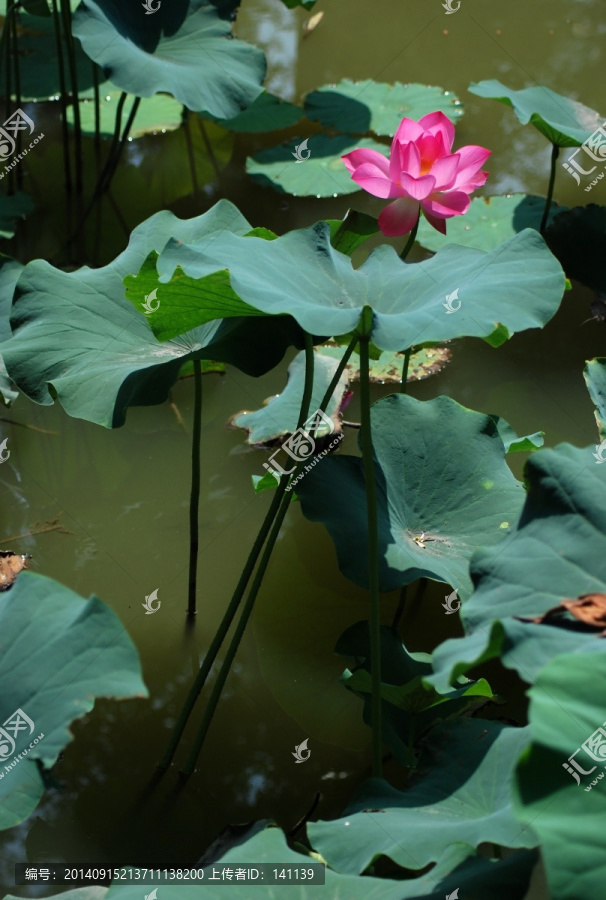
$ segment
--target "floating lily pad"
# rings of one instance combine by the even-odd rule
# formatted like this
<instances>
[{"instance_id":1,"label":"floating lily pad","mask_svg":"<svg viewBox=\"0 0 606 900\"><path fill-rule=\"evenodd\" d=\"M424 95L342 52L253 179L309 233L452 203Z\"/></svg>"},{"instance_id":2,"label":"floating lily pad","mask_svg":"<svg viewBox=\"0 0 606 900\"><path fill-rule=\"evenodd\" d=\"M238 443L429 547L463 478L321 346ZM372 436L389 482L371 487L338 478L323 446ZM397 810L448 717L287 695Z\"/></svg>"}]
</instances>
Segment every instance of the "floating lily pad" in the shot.
<instances>
[{"instance_id":1,"label":"floating lily pad","mask_svg":"<svg viewBox=\"0 0 606 900\"><path fill-rule=\"evenodd\" d=\"M329 197L353 193L361 189L352 179L341 158L345 154L357 149L372 149L388 157L389 147L369 138L360 138L347 135L332 137L322 134L317 134L305 139L305 147L301 147L303 140L299 138L261 152L247 159L246 170L258 183L295 196ZM297 147L300 147L299 154L305 159L297 161Z\"/></svg>"},{"instance_id":2,"label":"floating lily pad","mask_svg":"<svg viewBox=\"0 0 606 900\"><path fill-rule=\"evenodd\" d=\"M406 395L391 395L375 403L371 408L373 444L376 460L379 543L379 569L380 591L391 591L422 577L446 582L458 590L462 600L470 596L472 589L467 568L474 549L499 543L504 537L503 521L516 522L523 503L523 489L506 465L504 444L492 419L461 406L446 396L423 402ZM297 487L303 513L310 520L323 522L335 542L339 566L344 575L363 588L368 586L366 496L362 459L342 455L324 460ZM347 510L338 498L348 497Z\"/></svg>"},{"instance_id":3,"label":"floating lily pad","mask_svg":"<svg viewBox=\"0 0 606 900\"><path fill-rule=\"evenodd\" d=\"M173 309L181 331L209 320L206 307L196 310L195 295L190 284L185 298L179 290L181 274L172 275L178 265L189 278L202 279L210 272L228 269L232 290L248 305L268 314L291 314L309 334L338 336L353 332L359 325L364 307L370 307L373 313L370 337L379 349L397 352L418 344L438 343L460 336L480 336L497 347L513 333L531 327L541 327L554 315L563 294L565 281L560 265L537 233L528 228L490 253L448 245L430 259L417 264L403 264L393 248L384 244L373 251L357 270L349 257L333 249L329 224L321 222L307 229L292 231L274 240L239 236L223 231L207 246L189 247L169 244L170 266L162 253L158 265L162 280L155 283L169 316ZM448 314L446 299L458 290L459 306L454 314ZM200 303L206 302L203 281L200 286ZM187 302L187 318L183 311Z\"/></svg>"},{"instance_id":4,"label":"floating lily pad","mask_svg":"<svg viewBox=\"0 0 606 900\"><path fill-rule=\"evenodd\" d=\"M603 891L604 867L603 845L595 826L606 816L606 790L603 719L606 702L606 655L587 657L571 653L558 656L542 669L530 691L529 726L532 740L518 767L517 785L514 789L514 804L519 818L533 827L541 842L541 851L551 896L567 900L576 900L581 897L600 897ZM580 774L574 762L590 775ZM587 743L591 753L582 745Z\"/></svg>"},{"instance_id":5,"label":"floating lily pad","mask_svg":"<svg viewBox=\"0 0 606 900\"><path fill-rule=\"evenodd\" d=\"M558 258L568 277L579 281L597 291L606 292L606 267L603 253L606 240L606 207L590 204L586 207L576 207L561 213L553 220L545 233L545 239L552 252Z\"/></svg>"},{"instance_id":6,"label":"floating lily pad","mask_svg":"<svg viewBox=\"0 0 606 900\"><path fill-rule=\"evenodd\" d=\"M11 764L17 754L27 752L7 770L4 766L0 787L0 829L12 828L32 813L45 788L36 763L48 768L55 763L60 752L72 738L68 726L93 708L95 697L147 697L147 691L142 681L137 652L126 630L112 610L95 597L86 600L52 579L25 571L0 601L0 631L3 652L0 658L0 719L4 728L0 745L0 757ZM21 732L12 733L7 723L17 711L21 713ZM15 678L17 670L24 673L23 677Z\"/></svg>"},{"instance_id":7,"label":"floating lily pad","mask_svg":"<svg viewBox=\"0 0 606 900\"><path fill-rule=\"evenodd\" d=\"M282 392L270 401L261 409L254 412L239 413L230 420L234 426L248 431L247 443L258 446L271 444L296 430L302 401L305 375L305 353L301 352L293 360L288 369L288 383ZM314 366L314 384L309 408L311 415L318 409L325 393L338 367L338 362L316 352ZM328 422L314 433L318 438L331 434L341 433L341 425L339 411L348 382L346 372L341 378L326 409L326 416L333 421L333 428L330 432Z\"/></svg>"},{"instance_id":8,"label":"floating lily pad","mask_svg":"<svg viewBox=\"0 0 606 900\"><path fill-rule=\"evenodd\" d=\"M364 134L372 132L380 136L393 137L402 119L406 117L417 121L429 113L441 111L455 123L463 114L463 107L456 95L439 87L420 84L382 83L369 79L357 82L349 79L344 79L335 85L325 85L308 94L305 100L304 111L308 119L319 122L325 127L351 134Z\"/></svg>"},{"instance_id":9,"label":"floating lily pad","mask_svg":"<svg viewBox=\"0 0 606 900\"><path fill-rule=\"evenodd\" d=\"M302 109L264 90L248 108L238 115L230 119L219 119L210 117L224 128L234 132L251 133L260 133L283 129L290 127L300 120L304 114Z\"/></svg>"},{"instance_id":10,"label":"floating lily pad","mask_svg":"<svg viewBox=\"0 0 606 900\"><path fill-rule=\"evenodd\" d=\"M263 92L261 85L267 71L264 53L252 45L232 38L228 12L237 9L238 3L232 0L224 5L230 8L219 12L212 0L198 0L190 4L181 0L164 3L155 15L147 16L128 4L119 5L111 0L89 0L78 7L73 20L73 33L79 39L86 54L103 68L105 76L120 89L141 97L149 97L160 92L170 93L190 110L198 112L207 111L216 117L231 118L243 111Z\"/></svg>"},{"instance_id":11,"label":"floating lily pad","mask_svg":"<svg viewBox=\"0 0 606 900\"><path fill-rule=\"evenodd\" d=\"M172 234L184 241L208 240L211 235L229 227L247 233L251 226L231 203L222 200L207 213L189 220L180 220L168 211L159 212L133 230L128 247L110 265L94 270L84 267L72 273L63 272L38 259L28 264L21 276L12 315L13 337L0 346L9 375L34 402L50 406L56 396L69 414L113 428L123 424L128 406L163 403L183 364L196 358L231 362L249 374L259 375L275 367L290 344L300 342L300 331L290 317L216 321L160 345L147 322L155 313L146 316L125 299L122 281L127 273L138 271L151 251L160 251Z\"/></svg>"},{"instance_id":12,"label":"floating lily pad","mask_svg":"<svg viewBox=\"0 0 606 900\"><path fill-rule=\"evenodd\" d=\"M157 94L152 97L141 101L128 137L136 138L148 133L177 130L181 125L183 108L181 103L170 96L163 94ZM109 92L101 90L100 115L100 135L105 136L112 136L115 128L116 108L122 92L114 89ZM83 133L95 134L95 102L85 99L80 102L80 120ZM69 105L67 113L69 124L73 125L74 118L73 107ZM126 123L126 116L123 114L123 128Z\"/></svg>"},{"instance_id":13,"label":"floating lily pad","mask_svg":"<svg viewBox=\"0 0 606 900\"><path fill-rule=\"evenodd\" d=\"M546 623L538 624L535 620L562 602L592 593L606 593L606 484L604 470L593 457L593 448L578 449L564 443L553 449L544 449L532 454L525 466L526 500L519 522L507 515L509 535L498 549L480 549L471 560L471 574L476 588L474 596L460 609L466 637L444 641L434 653L435 674L428 679L441 691L457 676L483 661L500 656L504 666L516 669L523 680L532 682L542 667L555 657L568 652L599 653L606 651L606 642L590 628L579 627L569 628Z\"/></svg>"},{"instance_id":14,"label":"floating lily pad","mask_svg":"<svg viewBox=\"0 0 606 900\"><path fill-rule=\"evenodd\" d=\"M446 224L447 234L442 236L422 215L418 233L418 241L421 245L434 252L449 243L470 247L487 251L494 249L527 227L539 231L546 200L542 197L520 194L511 194L506 196L474 197L466 214L448 219ZM548 221L551 222L556 215L567 208L552 201Z\"/></svg>"},{"instance_id":15,"label":"floating lily pad","mask_svg":"<svg viewBox=\"0 0 606 900\"><path fill-rule=\"evenodd\" d=\"M595 416L599 431L600 441L606 439L606 357L600 357L587 362L583 373L588 390L595 407Z\"/></svg>"},{"instance_id":16,"label":"floating lily pad","mask_svg":"<svg viewBox=\"0 0 606 900\"><path fill-rule=\"evenodd\" d=\"M450 362L452 354L448 348L435 346L430 348L422 348L411 354L408 370L407 382L422 380L440 372ZM379 358L370 362L370 381L381 384L395 384L401 382L404 358L404 354L386 351L379 354ZM346 367L348 375L350 381L359 381L360 358L358 353L353 352ZM346 347L329 343L320 345L319 349L322 354L339 360L343 357Z\"/></svg>"},{"instance_id":17,"label":"floating lily pad","mask_svg":"<svg viewBox=\"0 0 606 900\"><path fill-rule=\"evenodd\" d=\"M508 727L488 720L457 719L438 724L425 739L426 748L419 766L424 773L403 790L398 790L382 779L371 779L361 787L341 818L334 821L309 823L308 832L312 845L335 871L350 874L362 872L377 855L384 855L406 869L420 869L437 860L445 850L460 841L475 847L487 841L510 847L535 847L539 842L530 828L523 829L513 813L511 790L516 762L530 740L529 729Z\"/></svg>"},{"instance_id":18,"label":"floating lily pad","mask_svg":"<svg viewBox=\"0 0 606 900\"><path fill-rule=\"evenodd\" d=\"M573 147L581 145L603 122L604 116L580 103L541 86L531 87L520 90L510 89L496 80L488 80L470 84L468 90L477 96L495 99L513 108L521 124L531 123L552 143L560 147Z\"/></svg>"}]
</instances>

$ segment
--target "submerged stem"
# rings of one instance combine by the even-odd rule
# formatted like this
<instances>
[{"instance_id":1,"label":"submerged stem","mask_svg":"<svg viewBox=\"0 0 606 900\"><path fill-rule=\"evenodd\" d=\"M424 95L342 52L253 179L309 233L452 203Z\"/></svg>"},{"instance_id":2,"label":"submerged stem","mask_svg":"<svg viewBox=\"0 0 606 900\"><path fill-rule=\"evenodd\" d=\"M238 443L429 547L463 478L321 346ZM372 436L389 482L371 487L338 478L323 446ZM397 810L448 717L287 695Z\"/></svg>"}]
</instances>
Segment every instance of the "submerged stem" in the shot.
<instances>
[{"instance_id":1,"label":"submerged stem","mask_svg":"<svg viewBox=\"0 0 606 900\"><path fill-rule=\"evenodd\" d=\"M199 507L200 485L200 462L202 407L202 376L200 359L194 359L194 414L191 465L191 485L189 515L190 521L190 545L189 568L188 599L187 615L190 619L196 616L197 571L199 540Z\"/></svg>"},{"instance_id":2,"label":"submerged stem","mask_svg":"<svg viewBox=\"0 0 606 900\"><path fill-rule=\"evenodd\" d=\"M371 686L372 756L372 777L382 778L381 667L381 647L379 589L377 508L375 470L372 441L370 400L369 347L370 337L366 335L360 338L361 437L367 504L368 556L370 608Z\"/></svg>"},{"instance_id":3,"label":"submerged stem","mask_svg":"<svg viewBox=\"0 0 606 900\"><path fill-rule=\"evenodd\" d=\"M553 144L552 146L550 175L547 196L540 227L540 232L542 236L545 230L548 218L553 195L556 173L556 163L559 155L560 149L559 145Z\"/></svg>"}]
</instances>

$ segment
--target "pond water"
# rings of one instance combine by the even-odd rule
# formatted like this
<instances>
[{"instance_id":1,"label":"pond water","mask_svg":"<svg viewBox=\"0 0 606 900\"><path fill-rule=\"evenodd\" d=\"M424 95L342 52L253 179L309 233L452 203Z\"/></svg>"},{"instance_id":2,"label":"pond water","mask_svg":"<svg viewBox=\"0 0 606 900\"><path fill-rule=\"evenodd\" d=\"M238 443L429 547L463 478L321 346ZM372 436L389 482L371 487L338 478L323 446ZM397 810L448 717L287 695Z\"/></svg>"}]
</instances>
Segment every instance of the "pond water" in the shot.
<instances>
[{"instance_id":1,"label":"pond water","mask_svg":"<svg viewBox=\"0 0 606 900\"><path fill-rule=\"evenodd\" d=\"M204 378L198 617L193 629L186 628L189 475L193 380L177 383L170 404L129 410L125 427L112 431L68 417L59 405L41 408L21 396L5 417L54 432L50 435L0 422L1 436L11 436L11 459L0 471L3 493L0 548L32 553L31 569L58 580L84 596L95 593L115 610L139 650L150 700L98 701L93 711L73 725L74 738L53 770L55 782L27 822L0 835L1 879L8 890L12 863L29 859L105 865L136 864L174 867L193 864L226 825L270 817L291 829L321 792L317 817L335 817L369 771L369 731L361 722L360 704L337 683L344 666L332 649L345 627L367 616L367 595L340 576L333 546L322 526L307 522L294 505L286 521L259 600L194 775L180 791L177 776L203 708L197 708L172 767L154 791L146 790L193 676L216 629L270 499L252 494L251 475L262 474L266 453L245 446L243 433L225 427L232 413L254 409L282 389L289 358L264 378L252 379L235 370ZM458 94L467 110L457 129L457 144L478 143L493 149L485 193L546 192L550 148L538 131L520 126L510 108L467 93L469 82L496 77L516 89L538 82L600 110L602 74L599 42L603 32L599 0L462 0L459 13L446 17L438 0L319 0L323 21L305 40L300 37L309 13L288 10L277 0L244 0L237 27L238 36L259 44L269 56L268 88L294 102L309 90L342 77L437 84ZM584 360L603 353L604 325L587 320L591 292L575 284L548 328L521 334L497 350L472 339L452 344L453 361L437 376L411 386L412 395L424 400L443 393L470 407L505 417L521 435L543 429L547 446L566 440L581 447L596 441L592 407L581 376ZM332 200L294 199L254 184L243 172L244 157L276 142L274 136L239 136L219 183L208 182L196 196L184 196L188 173L179 132L132 142L112 192L128 228L166 206L183 218L201 213L222 196L234 201L251 222L282 232L327 217L341 217L350 206L377 214L383 203L361 194ZM47 137L29 164L36 211L3 250L25 262L39 255L60 264L64 216L60 179L48 176L61 162L56 106L39 104L36 112ZM445 586L430 584L418 613L407 611L401 630L410 649L429 651L458 628L441 610ZM493 690L506 689L510 701L490 714L521 721L525 711L524 686L495 666L489 669ZM110 207L104 211L100 263L112 259L127 243ZM568 206L587 203L582 191L561 169L556 182L555 199ZM5 542L58 515L68 534L53 532ZM291 752L306 738L312 753L306 765L296 765ZM141 603L156 588L161 609L145 616ZM356 431L348 428L342 452L357 452ZM383 596L384 621L390 621L398 597ZM512 459L512 469L520 477L525 455ZM597 185L591 200L605 203L603 186ZM357 421L355 396L346 418ZM33 896L41 890L33 886L16 893ZM223 152L229 154L231 137L223 136ZM376 398L390 391L377 386Z\"/></svg>"}]
</instances>

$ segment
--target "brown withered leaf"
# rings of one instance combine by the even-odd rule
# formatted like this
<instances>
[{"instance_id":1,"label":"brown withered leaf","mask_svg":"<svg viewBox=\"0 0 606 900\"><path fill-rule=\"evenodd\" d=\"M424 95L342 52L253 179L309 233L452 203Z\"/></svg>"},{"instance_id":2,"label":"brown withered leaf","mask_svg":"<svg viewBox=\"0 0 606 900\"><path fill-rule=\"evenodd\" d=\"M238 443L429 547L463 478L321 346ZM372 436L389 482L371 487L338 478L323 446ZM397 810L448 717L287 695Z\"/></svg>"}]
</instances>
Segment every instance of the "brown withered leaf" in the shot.
<instances>
[{"instance_id":1,"label":"brown withered leaf","mask_svg":"<svg viewBox=\"0 0 606 900\"><path fill-rule=\"evenodd\" d=\"M28 561L32 556L28 554L19 555L11 551L0 551L0 592L8 590L14 582L19 573L24 569L28 569Z\"/></svg>"},{"instance_id":2,"label":"brown withered leaf","mask_svg":"<svg viewBox=\"0 0 606 900\"><path fill-rule=\"evenodd\" d=\"M588 626L601 630L602 636L606 636L606 594L600 593L592 593L590 594L582 595L575 599L565 599L558 605L547 611L542 615L534 618L516 617L523 621L527 621L539 624L556 624L566 627L567 620L562 618L565 613L569 613L578 621Z\"/></svg>"}]
</instances>

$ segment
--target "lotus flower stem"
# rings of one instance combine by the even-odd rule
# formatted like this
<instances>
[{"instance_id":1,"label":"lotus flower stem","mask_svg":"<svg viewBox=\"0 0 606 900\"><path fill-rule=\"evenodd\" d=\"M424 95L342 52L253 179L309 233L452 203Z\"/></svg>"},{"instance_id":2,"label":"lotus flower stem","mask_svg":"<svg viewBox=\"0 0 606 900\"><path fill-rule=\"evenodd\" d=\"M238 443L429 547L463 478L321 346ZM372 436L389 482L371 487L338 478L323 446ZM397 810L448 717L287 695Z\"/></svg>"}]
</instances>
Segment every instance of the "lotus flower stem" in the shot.
<instances>
[{"instance_id":1,"label":"lotus flower stem","mask_svg":"<svg viewBox=\"0 0 606 900\"><path fill-rule=\"evenodd\" d=\"M405 352L403 364L402 374L400 388L400 393L405 394L407 393L407 381L409 365L411 354L412 348L408 348Z\"/></svg>"},{"instance_id":2,"label":"lotus flower stem","mask_svg":"<svg viewBox=\"0 0 606 900\"><path fill-rule=\"evenodd\" d=\"M10 118L11 110L11 96L12 92L11 75L12 75L11 68L12 64L11 53L11 45L12 17L10 21L5 23L3 30L7 35L8 48L6 56L5 69L6 84L5 103L5 109L6 119ZM15 172L11 170L9 174L8 193L12 193L14 190Z\"/></svg>"},{"instance_id":3,"label":"lotus flower stem","mask_svg":"<svg viewBox=\"0 0 606 900\"><path fill-rule=\"evenodd\" d=\"M399 624L405 607L407 592L407 583L401 586L399 599L397 608L393 618L391 628L397 635Z\"/></svg>"},{"instance_id":4,"label":"lotus flower stem","mask_svg":"<svg viewBox=\"0 0 606 900\"><path fill-rule=\"evenodd\" d=\"M77 69L72 31L71 12L69 0L60 0L61 13L67 53L67 58L71 87L71 94L73 106L74 122L75 170L75 184L77 196L82 197L83 189L82 135L78 91Z\"/></svg>"},{"instance_id":5,"label":"lotus flower stem","mask_svg":"<svg viewBox=\"0 0 606 900\"><path fill-rule=\"evenodd\" d=\"M161 770L166 770L170 764L197 699L204 685L234 618L274 521L278 513L289 482L288 478L282 478L275 492L269 509L258 533L228 607L208 649L203 662L190 689L178 719L175 725L166 752L157 767ZM306 335L306 365L304 389L299 419L300 426L304 423L308 415L313 386L313 375L314 353L311 335Z\"/></svg>"},{"instance_id":6,"label":"lotus flower stem","mask_svg":"<svg viewBox=\"0 0 606 900\"><path fill-rule=\"evenodd\" d=\"M556 173L556 165L560 150L559 146L555 144L552 145L551 162L551 167L547 195L545 206L540 227L540 232L543 236L546 227L548 218L553 195Z\"/></svg>"},{"instance_id":7,"label":"lotus flower stem","mask_svg":"<svg viewBox=\"0 0 606 900\"><path fill-rule=\"evenodd\" d=\"M194 359L194 414L191 465L191 486L189 511L190 515L190 547L187 615L190 619L196 616L197 570L199 541L199 516L200 472L201 429L202 411L202 376L200 359Z\"/></svg>"},{"instance_id":8,"label":"lotus flower stem","mask_svg":"<svg viewBox=\"0 0 606 900\"><path fill-rule=\"evenodd\" d=\"M406 260L407 256L415 241L418 230L420 218L420 213L415 225L410 233L408 240L403 250L400 255L401 260Z\"/></svg>"},{"instance_id":9,"label":"lotus flower stem","mask_svg":"<svg viewBox=\"0 0 606 900\"><path fill-rule=\"evenodd\" d=\"M204 120L198 115L198 122L201 135L212 166L218 181L220 181L221 173L212 145L205 127Z\"/></svg>"},{"instance_id":10,"label":"lotus flower stem","mask_svg":"<svg viewBox=\"0 0 606 900\"><path fill-rule=\"evenodd\" d=\"M192 183L192 194L197 195L199 191L199 186L197 176L191 133L191 120L189 112L186 107L183 107L183 132L189 164Z\"/></svg>"},{"instance_id":11,"label":"lotus flower stem","mask_svg":"<svg viewBox=\"0 0 606 900\"><path fill-rule=\"evenodd\" d=\"M361 409L361 438L367 502L369 586L370 603L371 709L373 759L372 768L373 777L382 778L381 675L381 651L379 589L377 507L375 473L372 443L370 399L370 370L369 350L370 334L360 337L360 387Z\"/></svg>"}]
</instances>

